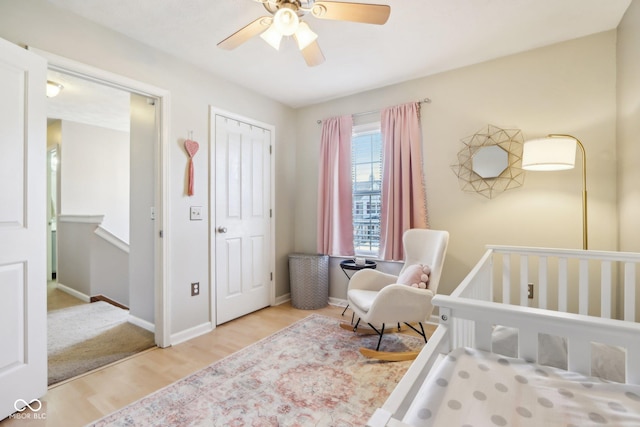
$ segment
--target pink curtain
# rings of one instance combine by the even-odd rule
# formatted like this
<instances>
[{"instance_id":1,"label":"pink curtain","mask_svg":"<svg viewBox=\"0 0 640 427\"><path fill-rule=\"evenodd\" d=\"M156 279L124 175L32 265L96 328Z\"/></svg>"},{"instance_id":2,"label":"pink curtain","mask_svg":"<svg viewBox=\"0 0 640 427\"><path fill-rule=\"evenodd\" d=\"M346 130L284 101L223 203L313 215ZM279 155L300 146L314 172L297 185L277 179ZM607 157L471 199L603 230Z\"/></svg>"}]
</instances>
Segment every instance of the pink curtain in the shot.
<instances>
[{"instance_id":1,"label":"pink curtain","mask_svg":"<svg viewBox=\"0 0 640 427\"><path fill-rule=\"evenodd\" d=\"M317 249L320 254L354 256L353 235L352 210L351 148L352 124L352 116L341 116L323 121L322 128L319 167L318 205Z\"/></svg>"},{"instance_id":2,"label":"pink curtain","mask_svg":"<svg viewBox=\"0 0 640 427\"><path fill-rule=\"evenodd\" d=\"M428 228L425 190L422 163L422 147L419 117L420 104L416 102L392 107L383 110L381 116L381 130L383 142L383 170L382 181L380 247L380 258L387 260L403 260L402 236L404 232L411 228Z\"/></svg>"}]
</instances>

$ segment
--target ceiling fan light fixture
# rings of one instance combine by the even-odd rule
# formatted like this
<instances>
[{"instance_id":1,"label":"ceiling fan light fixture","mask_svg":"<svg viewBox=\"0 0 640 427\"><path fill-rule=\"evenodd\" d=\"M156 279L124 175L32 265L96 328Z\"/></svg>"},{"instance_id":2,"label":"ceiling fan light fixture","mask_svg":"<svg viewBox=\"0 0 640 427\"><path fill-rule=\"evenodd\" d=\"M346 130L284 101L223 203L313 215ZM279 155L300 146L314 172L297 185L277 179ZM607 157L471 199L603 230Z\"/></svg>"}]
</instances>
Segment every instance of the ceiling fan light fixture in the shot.
<instances>
[{"instance_id":1,"label":"ceiling fan light fixture","mask_svg":"<svg viewBox=\"0 0 640 427\"><path fill-rule=\"evenodd\" d=\"M299 26L299 18L296 12L292 9L283 7L278 10L275 14L273 18L273 26L279 31L281 35L286 36L290 36L295 33Z\"/></svg>"},{"instance_id":2,"label":"ceiling fan light fixture","mask_svg":"<svg viewBox=\"0 0 640 427\"><path fill-rule=\"evenodd\" d=\"M273 23L269 28L260 35L260 37L276 50L279 50L280 44L283 36Z\"/></svg>"},{"instance_id":3,"label":"ceiling fan light fixture","mask_svg":"<svg viewBox=\"0 0 640 427\"><path fill-rule=\"evenodd\" d=\"M308 46L315 41L319 36L311 30L309 26L306 22L300 22L298 28L295 33L295 38L298 44L299 50L302 50Z\"/></svg>"},{"instance_id":4,"label":"ceiling fan light fixture","mask_svg":"<svg viewBox=\"0 0 640 427\"><path fill-rule=\"evenodd\" d=\"M253 0L262 4L268 15L256 19L218 43L218 47L227 50L233 50L250 39L258 35L278 51L284 36L293 36L307 65L316 66L324 62L325 58L317 41L318 37L302 19L309 15L325 20L340 21L381 25L385 24L389 17L391 9L389 5L350 2L352 1L306 0Z\"/></svg>"}]
</instances>

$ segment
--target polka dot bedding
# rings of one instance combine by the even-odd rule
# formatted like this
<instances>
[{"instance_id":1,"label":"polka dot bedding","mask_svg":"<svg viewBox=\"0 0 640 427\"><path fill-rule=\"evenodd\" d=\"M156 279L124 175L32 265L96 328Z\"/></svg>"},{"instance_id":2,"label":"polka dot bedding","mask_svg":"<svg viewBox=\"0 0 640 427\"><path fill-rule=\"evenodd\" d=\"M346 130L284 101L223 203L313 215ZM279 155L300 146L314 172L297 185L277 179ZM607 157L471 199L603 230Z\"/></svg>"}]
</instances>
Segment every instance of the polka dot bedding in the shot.
<instances>
[{"instance_id":1,"label":"polka dot bedding","mask_svg":"<svg viewBox=\"0 0 640 427\"><path fill-rule=\"evenodd\" d=\"M461 348L449 353L431 372L414 399L403 421L414 427L424 426L465 427L498 426L547 427L551 426L574 427L607 425L612 426L640 426L640 386L614 383L547 366L543 366L517 359L473 349Z\"/></svg>"}]
</instances>

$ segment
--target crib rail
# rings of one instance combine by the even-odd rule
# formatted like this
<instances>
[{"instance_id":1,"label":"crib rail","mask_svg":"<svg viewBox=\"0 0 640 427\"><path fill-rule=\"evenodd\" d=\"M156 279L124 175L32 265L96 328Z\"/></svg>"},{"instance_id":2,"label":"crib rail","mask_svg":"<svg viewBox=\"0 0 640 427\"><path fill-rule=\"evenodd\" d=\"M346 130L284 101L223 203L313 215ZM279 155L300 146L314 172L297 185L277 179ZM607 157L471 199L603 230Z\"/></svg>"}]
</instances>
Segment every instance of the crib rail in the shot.
<instances>
[{"instance_id":1,"label":"crib rail","mask_svg":"<svg viewBox=\"0 0 640 427\"><path fill-rule=\"evenodd\" d=\"M367 424L370 427L388 426L399 427L408 426L401 421L417 392L439 357L458 347L470 347L492 352L492 329L495 324L504 325L518 329L518 357L534 362L538 361L539 347L538 334L549 334L569 337L567 344L568 370L590 376L592 363L591 342L597 342L620 347L626 350L625 367L625 383L640 385L640 364L636 362L640 357L640 323L611 319L601 319L590 316L476 300L468 298L440 295L436 295L431 302L439 308L440 324L419 355L382 407L378 408ZM455 325L464 323L470 326L465 330L472 332L464 337L458 336L459 329Z\"/></svg>"},{"instance_id":2,"label":"crib rail","mask_svg":"<svg viewBox=\"0 0 640 427\"><path fill-rule=\"evenodd\" d=\"M505 303L606 318L623 319L629 321L640 321L638 297L636 290L640 285L638 271L640 263L640 253L635 253L501 246L490 245L482 258L451 296ZM534 298L528 298L528 289L530 283L534 286Z\"/></svg>"},{"instance_id":3,"label":"crib rail","mask_svg":"<svg viewBox=\"0 0 640 427\"><path fill-rule=\"evenodd\" d=\"M493 324L507 325L518 329L518 357L532 361L538 361L539 334L555 335L568 337L567 344L568 370L590 376L592 363L591 358L591 342L597 342L620 347L626 349L626 382L630 384L640 384L640 365L636 362L640 357L640 324L613 319L603 319L578 314L557 312L548 310L483 301L475 301L465 298L439 295L433 298L433 304L439 307L441 325L446 326L454 336L450 337L451 349L460 346L472 347L487 351L492 351L492 336ZM463 342L455 337L456 329L450 327L458 321L472 322L472 335L468 341Z\"/></svg>"},{"instance_id":4,"label":"crib rail","mask_svg":"<svg viewBox=\"0 0 640 427\"><path fill-rule=\"evenodd\" d=\"M425 346L386 401L383 407L377 409L366 424L367 427L411 427L400 421L407 411L412 402L412 398L417 393L433 366L438 363L443 354L447 354L451 350L451 345L449 339L451 335L449 328L444 325L439 325L435 332L430 338Z\"/></svg>"}]
</instances>

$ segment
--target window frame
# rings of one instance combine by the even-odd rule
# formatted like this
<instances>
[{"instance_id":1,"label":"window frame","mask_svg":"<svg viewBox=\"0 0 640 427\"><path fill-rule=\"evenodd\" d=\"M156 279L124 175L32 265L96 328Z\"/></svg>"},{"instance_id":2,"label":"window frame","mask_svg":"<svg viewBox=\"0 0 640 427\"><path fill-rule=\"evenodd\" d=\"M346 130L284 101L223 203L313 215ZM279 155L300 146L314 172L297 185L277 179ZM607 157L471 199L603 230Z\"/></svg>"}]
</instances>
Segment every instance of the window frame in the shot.
<instances>
[{"instance_id":1,"label":"window frame","mask_svg":"<svg viewBox=\"0 0 640 427\"><path fill-rule=\"evenodd\" d=\"M352 158L351 162L352 166L352 213L354 253L358 256L363 256L376 258L379 256L380 230L380 223L382 179L382 171L383 153L382 144L381 125L380 121L376 121L370 123L354 125L352 129ZM380 178L377 192L372 190L357 192L356 187L357 182L355 174L356 160L354 157L354 143L355 138L373 134L377 134L380 138L380 151L379 174ZM377 196L380 201L377 206L377 222L369 220L368 224L360 223L360 226L364 225L371 229L373 226L373 231L377 230L377 246L371 245L372 239L368 239L369 245L369 249L358 249L363 245L358 245L358 227L356 223L359 219L356 213L363 202L363 201L356 201L356 198L362 196L369 197L368 202L364 201L364 203L374 205L372 199ZM372 212L370 207L370 215L375 214L375 205ZM365 215L363 211L358 215ZM377 163L373 161L369 163Z\"/></svg>"}]
</instances>

